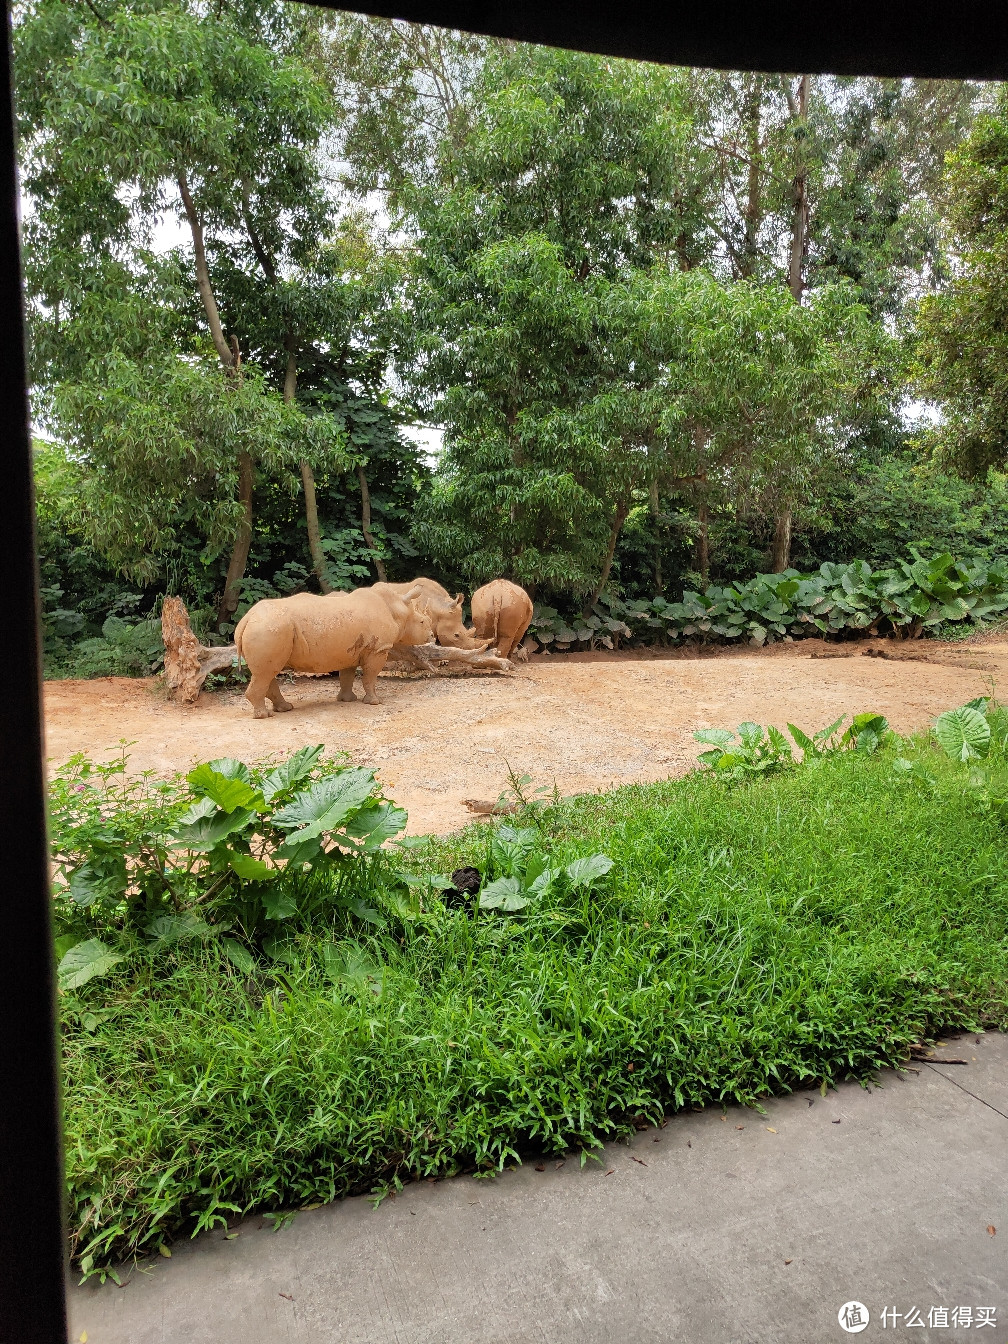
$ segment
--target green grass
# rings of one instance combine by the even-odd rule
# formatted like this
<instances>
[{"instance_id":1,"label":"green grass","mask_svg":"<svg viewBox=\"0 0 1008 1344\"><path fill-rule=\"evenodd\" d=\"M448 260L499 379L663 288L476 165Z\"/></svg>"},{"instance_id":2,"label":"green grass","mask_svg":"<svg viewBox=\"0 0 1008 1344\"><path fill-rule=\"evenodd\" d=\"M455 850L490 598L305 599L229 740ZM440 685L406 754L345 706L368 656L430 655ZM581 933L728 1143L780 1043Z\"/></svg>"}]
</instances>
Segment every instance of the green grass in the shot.
<instances>
[{"instance_id":1,"label":"green grass","mask_svg":"<svg viewBox=\"0 0 1008 1344\"><path fill-rule=\"evenodd\" d=\"M302 940L300 964L243 978L213 944L186 946L64 998L66 1146L72 1244L84 1272L242 1211L291 1207L466 1169L491 1171L530 1152L580 1150L686 1105L755 1100L793 1088L870 1077L881 1066L905 1059L908 1045L951 1027L1008 1026L1008 852L1004 827L965 793L963 769L928 751L935 787L893 779L891 751L849 753L729 789L704 776L563 801L541 815L548 846L562 860L604 849L616 862L608 887L574 907L541 911L522 921L434 908L423 920L375 935L370 954L384 964L383 992L332 986L313 941ZM482 868L490 828L476 825L460 836L428 843L411 862L442 873L467 860Z\"/></svg>"}]
</instances>

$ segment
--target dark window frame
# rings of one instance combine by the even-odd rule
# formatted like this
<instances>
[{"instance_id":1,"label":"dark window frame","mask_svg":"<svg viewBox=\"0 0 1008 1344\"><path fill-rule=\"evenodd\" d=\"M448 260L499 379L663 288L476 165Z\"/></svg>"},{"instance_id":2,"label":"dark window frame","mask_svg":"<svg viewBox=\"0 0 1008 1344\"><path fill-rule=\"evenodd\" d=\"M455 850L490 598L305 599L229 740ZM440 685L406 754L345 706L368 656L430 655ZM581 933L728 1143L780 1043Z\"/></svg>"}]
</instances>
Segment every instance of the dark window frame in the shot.
<instances>
[{"instance_id":1,"label":"dark window frame","mask_svg":"<svg viewBox=\"0 0 1008 1344\"><path fill-rule=\"evenodd\" d=\"M0 451L4 467L0 497L0 536L8 673L0 706L0 851L6 898L5 1023L2 1038L4 1094L0 1108L0 1340L61 1344L66 1341L64 1199L56 1036L54 972L45 813L39 603L25 353L14 116L12 111L9 12L0 55ZM703 67L977 79L1008 79L1008 5L999 0L854 0L824 5L787 0L752 0L743 7L706 0L652 4L545 3L541 0L457 0L453 3L329 4L327 0L310 0L338 8L620 56Z\"/></svg>"}]
</instances>

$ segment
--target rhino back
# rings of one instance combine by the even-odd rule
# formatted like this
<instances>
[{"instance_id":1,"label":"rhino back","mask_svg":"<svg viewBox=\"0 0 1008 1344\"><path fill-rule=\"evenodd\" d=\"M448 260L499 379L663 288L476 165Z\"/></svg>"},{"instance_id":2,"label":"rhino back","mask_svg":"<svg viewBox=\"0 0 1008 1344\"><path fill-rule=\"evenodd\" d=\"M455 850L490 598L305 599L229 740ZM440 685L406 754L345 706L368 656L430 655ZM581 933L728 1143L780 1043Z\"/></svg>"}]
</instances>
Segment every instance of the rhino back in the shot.
<instances>
[{"instance_id":1,"label":"rhino back","mask_svg":"<svg viewBox=\"0 0 1008 1344\"><path fill-rule=\"evenodd\" d=\"M303 593L280 599L265 599L250 610L243 636L246 660L252 666L258 649L264 658L283 653L285 665L297 671L324 673L355 666L368 655L391 647L395 639L397 625L387 603L364 589L356 593L334 593L323 596Z\"/></svg>"}]
</instances>

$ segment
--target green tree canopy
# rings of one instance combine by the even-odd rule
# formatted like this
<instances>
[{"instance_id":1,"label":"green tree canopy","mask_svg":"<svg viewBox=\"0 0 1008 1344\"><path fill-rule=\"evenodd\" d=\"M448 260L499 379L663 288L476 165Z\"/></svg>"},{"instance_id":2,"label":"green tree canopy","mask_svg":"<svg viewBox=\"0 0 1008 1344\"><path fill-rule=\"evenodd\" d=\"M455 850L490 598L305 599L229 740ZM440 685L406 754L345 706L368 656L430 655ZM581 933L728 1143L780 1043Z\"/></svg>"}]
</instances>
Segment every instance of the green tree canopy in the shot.
<instances>
[{"instance_id":1,"label":"green tree canopy","mask_svg":"<svg viewBox=\"0 0 1008 1344\"><path fill-rule=\"evenodd\" d=\"M983 476L991 466L1003 471L1008 461L1008 92L1001 88L995 109L979 117L963 145L949 156L947 181L949 213L955 232L956 271L946 291L923 298L918 312L922 389L941 403L947 417L937 436L940 460L954 465L967 476Z\"/></svg>"},{"instance_id":2,"label":"green tree canopy","mask_svg":"<svg viewBox=\"0 0 1008 1344\"><path fill-rule=\"evenodd\" d=\"M419 534L436 556L462 556L464 570L475 582L505 572L527 585L595 597L606 580L620 530L637 493L678 491L700 508L758 489L767 500L790 500L808 485L822 459L839 451L865 400L886 388L889 350L863 310L834 288L803 308L780 286L719 282L701 268L682 267L684 231L689 252L702 235L700 206L707 165L694 154L690 84L680 73L533 49L488 58L480 110L463 147L446 146L452 165L437 191L416 191L413 205L419 233L413 375L432 398L432 414L447 423L446 451Z\"/></svg>"}]
</instances>

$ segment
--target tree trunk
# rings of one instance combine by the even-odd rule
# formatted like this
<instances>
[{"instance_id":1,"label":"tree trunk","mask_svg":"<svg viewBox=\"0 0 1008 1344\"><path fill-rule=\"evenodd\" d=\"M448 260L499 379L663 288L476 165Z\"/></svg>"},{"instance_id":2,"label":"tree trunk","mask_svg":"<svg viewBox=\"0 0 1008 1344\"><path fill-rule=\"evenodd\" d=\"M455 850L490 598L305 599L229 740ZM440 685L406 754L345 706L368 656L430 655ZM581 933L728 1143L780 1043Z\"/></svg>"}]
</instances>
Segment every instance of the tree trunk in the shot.
<instances>
[{"instance_id":1,"label":"tree trunk","mask_svg":"<svg viewBox=\"0 0 1008 1344\"><path fill-rule=\"evenodd\" d=\"M791 508L780 510L776 519L775 532L771 558L771 571L777 575L789 567L790 560L792 525L792 513Z\"/></svg>"},{"instance_id":2,"label":"tree trunk","mask_svg":"<svg viewBox=\"0 0 1008 1344\"><path fill-rule=\"evenodd\" d=\"M762 191L762 117L763 75L754 74L745 109L748 160L746 201L744 211L744 236L742 254L738 264L739 275L743 278L749 278L755 273L759 252L759 234L764 214Z\"/></svg>"},{"instance_id":3,"label":"tree trunk","mask_svg":"<svg viewBox=\"0 0 1008 1344\"><path fill-rule=\"evenodd\" d=\"M225 337L209 275L203 229L190 192L186 172L180 171L177 182L193 241L197 285L207 318L212 339L224 368L239 377L240 355L236 338L232 336L230 343ZM253 465L251 455L243 450L238 456L239 478L239 500L243 507L243 517L238 529L228 568L224 591L218 609L218 619L221 624L231 621L240 599L240 585L244 576L252 535Z\"/></svg>"},{"instance_id":4,"label":"tree trunk","mask_svg":"<svg viewBox=\"0 0 1008 1344\"><path fill-rule=\"evenodd\" d=\"M314 477L311 467L305 459L299 463L304 492L306 520L309 548L315 573L321 590L324 594L332 592L333 588L328 579L324 552L322 548L318 518Z\"/></svg>"},{"instance_id":5,"label":"tree trunk","mask_svg":"<svg viewBox=\"0 0 1008 1344\"><path fill-rule=\"evenodd\" d=\"M240 583L244 576L252 535L253 465L251 455L244 449L238 456L239 476L239 498L244 510L244 516L240 524L229 565L225 586L218 613L220 623L231 621L240 599Z\"/></svg>"},{"instance_id":6,"label":"tree trunk","mask_svg":"<svg viewBox=\"0 0 1008 1344\"><path fill-rule=\"evenodd\" d=\"M362 505L362 530L365 540L373 555L379 581L386 582L387 577L384 565L370 529L371 516L370 505L370 499L364 467L361 463L357 468L357 474L360 485Z\"/></svg>"},{"instance_id":7,"label":"tree trunk","mask_svg":"<svg viewBox=\"0 0 1008 1344\"><path fill-rule=\"evenodd\" d=\"M702 587L706 588L708 584L710 564L708 507L705 502L698 507L698 523L695 544L695 569L700 575Z\"/></svg>"},{"instance_id":8,"label":"tree trunk","mask_svg":"<svg viewBox=\"0 0 1008 1344\"><path fill-rule=\"evenodd\" d=\"M658 534L659 500L658 484L655 479L649 486L649 503L654 532L654 596L662 595L663 583L660 540Z\"/></svg>"},{"instance_id":9,"label":"tree trunk","mask_svg":"<svg viewBox=\"0 0 1008 1344\"><path fill-rule=\"evenodd\" d=\"M803 145L801 158L792 184L792 235L789 259L789 287L796 303L801 303L804 289L803 269L807 237L808 213L808 178L807 151ZM790 99L794 118L802 123L807 122L810 78L807 74L800 77L798 101L796 105Z\"/></svg>"},{"instance_id":10,"label":"tree trunk","mask_svg":"<svg viewBox=\"0 0 1008 1344\"><path fill-rule=\"evenodd\" d=\"M804 271L809 215L807 150L803 144L792 187L792 233L789 257L788 281L793 300L798 304L802 303L805 284ZM790 561L793 515L789 506L779 511L776 518L771 564L773 572L780 573L789 566ZM810 76L806 74L800 77L797 103L793 98L788 81L788 98L792 119L804 124L807 120L809 102Z\"/></svg>"},{"instance_id":11,"label":"tree trunk","mask_svg":"<svg viewBox=\"0 0 1008 1344\"><path fill-rule=\"evenodd\" d=\"M223 365L229 369L235 367L235 360L232 349L225 337L211 284L206 257L203 230L189 190L186 172L182 171L178 174L177 183L193 239L197 285L207 318L211 336Z\"/></svg>"},{"instance_id":12,"label":"tree trunk","mask_svg":"<svg viewBox=\"0 0 1008 1344\"><path fill-rule=\"evenodd\" d=\"M321 544L313 470L307 460L303 459L299 463L304 493L307 534L312 565L323 594L333 592L332 586L328 579L325 557ZM284 403L291 403L296 395L297 383L296 352L294 334L288 331L286 339L287 357L284 385Z\"/></svg>"},{"instance_id":13,"label":"tree trunk","mask_svg":"<svg viewBox=\"0 0 1008 1344\"><path fill-rule=\"evenodd\" d=\"M285 341L287 352L287 360L284 383L284 402L288 404L294 400L297 388L297 380L296 351L294 337L289 331Z\"/></svg>"},{"instance_id":14,"label":"tree trunk","mask_svg":"<svg viewBox=\"0 0 1008 1344\"><path fill-rule=\"evenodd\" d=\"M587 601L582 611L582 616L586 618L590 615L604 587L610 572L615 549L620 531L629 511L629 505L622 502L615 508L606 554L599 582Z\"/></svg>"}]
</instances>

